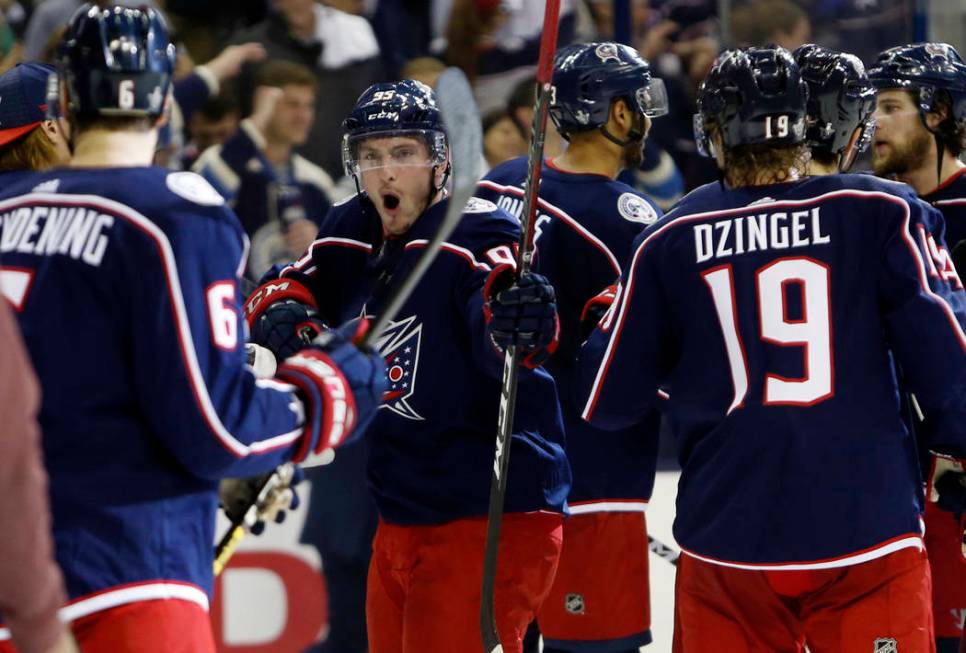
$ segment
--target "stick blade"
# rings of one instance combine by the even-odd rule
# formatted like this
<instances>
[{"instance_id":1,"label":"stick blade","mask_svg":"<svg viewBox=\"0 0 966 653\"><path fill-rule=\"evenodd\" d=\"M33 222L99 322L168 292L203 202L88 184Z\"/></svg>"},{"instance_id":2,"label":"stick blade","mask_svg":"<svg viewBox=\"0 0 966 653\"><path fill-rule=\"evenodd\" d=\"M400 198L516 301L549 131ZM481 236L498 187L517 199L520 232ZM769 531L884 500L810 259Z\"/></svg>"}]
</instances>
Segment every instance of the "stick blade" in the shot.
<instances>
[{"instance_id":1,"label":"stick blade","mask_svg":"<svg viewBox=\"0 0 966 653\"><path fill-rule=\"evenodd\" d=\"M480 117L471 86L462 71L458 68L450 67L443 71L436 84L435 91L437 100L447 132L452 166L452 176L454 196L458 197L466 193L456 193L457 189L464 190L468 188L472 191L479 179L482 153L482 129Z\"/></svg>"}]
</instances>

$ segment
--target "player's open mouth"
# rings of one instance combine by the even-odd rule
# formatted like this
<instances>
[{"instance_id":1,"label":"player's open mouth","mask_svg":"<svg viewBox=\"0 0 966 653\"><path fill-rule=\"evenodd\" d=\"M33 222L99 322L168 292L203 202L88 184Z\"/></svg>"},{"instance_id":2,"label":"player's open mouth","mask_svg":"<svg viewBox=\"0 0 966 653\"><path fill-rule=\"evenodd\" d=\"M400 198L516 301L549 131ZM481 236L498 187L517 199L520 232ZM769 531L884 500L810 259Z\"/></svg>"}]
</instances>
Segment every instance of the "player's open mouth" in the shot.
<instances>
[{"instance_id":1,"label":"player's open mouth","mask_svg":"<svg viewBox=\"0 0 966 653\"><path fill-rule=\"evenodd\" d=\"M393 194L389 193L385 193L382 195L383 205L387 210L392 211L398 208L400 203L400 198Z\"/></svg>"}]
</instances>

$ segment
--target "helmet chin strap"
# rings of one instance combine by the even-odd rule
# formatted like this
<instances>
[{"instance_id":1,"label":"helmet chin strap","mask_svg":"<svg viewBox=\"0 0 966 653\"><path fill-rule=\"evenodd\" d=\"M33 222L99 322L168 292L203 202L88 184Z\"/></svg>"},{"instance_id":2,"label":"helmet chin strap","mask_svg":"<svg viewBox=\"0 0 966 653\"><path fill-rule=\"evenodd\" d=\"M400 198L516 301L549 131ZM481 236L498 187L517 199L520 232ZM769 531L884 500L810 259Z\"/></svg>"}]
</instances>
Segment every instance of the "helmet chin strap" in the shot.
<instances>
[{"instance_id":1,"label":"helmet chin strap","mask_svg":"<svg viewBox=\"0 0 966 653\"><path fill-rule=\"evenodd\" d=\"M930 129L925 113L921 111L919 113L923 126L933 135L936 146L937 156L936 160L937 182L937 188L942 182L942 168L943 158L945 151L945 144L941 141L938 130Z\"/></svg>"},{"instance_id":2,"label":"helmet chin strap","mask_svg":"<svg viewBox=\"0 0 966 653\"><path fill-rule=\"evenodd\" d=\"M645 114L637 113L638 123L629 130L627 138L622 140L613 134L607 129L606 124L600 127L600 131L607 139L623 148L634 143L638 143L643 141L645 137L644 128L643 129Z\"/></svg>"}]
</instances>

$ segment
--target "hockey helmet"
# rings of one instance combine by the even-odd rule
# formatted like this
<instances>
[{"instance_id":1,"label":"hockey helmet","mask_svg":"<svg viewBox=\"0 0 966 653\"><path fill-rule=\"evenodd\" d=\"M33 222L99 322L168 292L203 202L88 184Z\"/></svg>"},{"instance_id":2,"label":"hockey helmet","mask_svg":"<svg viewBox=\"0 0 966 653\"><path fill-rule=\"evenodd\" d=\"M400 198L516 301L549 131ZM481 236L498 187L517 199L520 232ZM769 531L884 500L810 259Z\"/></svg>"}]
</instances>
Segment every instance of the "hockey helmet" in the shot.
<instances>
[{"instance_id":1,"label":"hockey helmet","mask_svg":"<svg viewBox=\"0 0 966 653\"><path fill-rule=\"evenodd\" d=\"M600 128L607 122L612 102L622 97L638 112L651 118L662 116L668 113L667 94L662 80L652 76L650 65L634 48L615 42L572 44L560 50L555 59L549 113L560 134L566 134Z\"/></svg>"},{"instance_id":2,"label":"hockey helmet","mask_svg":"<svg viewBox=\"0 0 966 653\"><path fill-rule=\"evenodd\" d=\"M806 139L811 148L833 155L838 154L846 148L856 128L862 127L862 134L855 151L863 151L868 145L874 132L873 114L876 102L876 91L865 72L862 62L854 55L837 52L812 44L806 44L795 50L794 55L802 76L808 86L807 120Z\"/></svg>"},{"instance_id":3,"label":"hockey helmet","mask_svg":"<svg viewBox=\"0 0 966 653\"><path fill-rule=\"evenodd\" d=\"M176 55L175 46L170 43L167 26L160 13L151 8L107 7L85 4L71 17L61 42L58 57L58 68L68 91L68 111L75 116L120 116L157 118L161 115L172 81Z\"/></svg>"},{"instance_id":4,"label":"hockey helmet","mask_svg":"<svg viewBox=\"0 0 966 653\"><path fill-rule=\"evenodd\" d=\"M343 122L344 132L342 152L345 173L349 176L358 176L362 171L389 165L439 166L447 162L447 140L441 116L432 90L425 84L411 79L396 82L375 84L362 93L349 115ZM360 144L373 137L408 137L421 139L428 148L428 158L405 151L390 156L388 161L368 153L360 153Z\"/></svg>"},{"instance_id":5,"label":"hockey helmet","mask_svg":"<svg viewBox=\"0 0 966 653\"><path fill-rule=\"evenodd\" d=\"M790 52L778 46L767 46L729 50L719 55L698 91L698 112L694 118L695 137L700 152L706 156L713 156L713 151L708 127L713 124L719 130L724 147L731 148L738 146L766 143L779 145L801 143L805 138L805 124L808 89Z\"/></svg>"},{"instance_id":6,"label":"hockey helmet","mask_svg":"<svg viewBox=\"0 0 966 653\"><path fill-rule=\"evenodd\" d=\"M936 93L942 90L949 94L954 120L960 122L966 120L966 65L954 46L943 43L922 43L895 47L882 52L869 72L869 78L877 89L892 89L896 88L915 89L919 90L919 112L923 114L933 111Z\"/></svg>"}]
</instances>

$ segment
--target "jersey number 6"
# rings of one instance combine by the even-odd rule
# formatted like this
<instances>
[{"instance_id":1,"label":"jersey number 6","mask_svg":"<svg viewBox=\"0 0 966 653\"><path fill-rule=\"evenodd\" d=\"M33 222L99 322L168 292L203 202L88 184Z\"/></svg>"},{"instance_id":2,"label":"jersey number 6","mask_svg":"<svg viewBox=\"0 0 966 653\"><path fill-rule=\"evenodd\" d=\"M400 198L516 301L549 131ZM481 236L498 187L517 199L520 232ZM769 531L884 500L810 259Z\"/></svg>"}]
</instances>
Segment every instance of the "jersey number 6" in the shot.
<instances>
[{"instance_id":1,"label":"jersey number 6","mask_svg":"<svg viewBox=\"0 0 966 653\"><path fill-rule=\"evenodd\" d=\"M830 269L826 264L806 257L776 259L755 272L758 320L761 340L774 345L802 347L804 359L804 376L795 380L769 373L765 374L763 401L764 405L785 405L810 406L830 398L834 392L834 384L830 296ZM732 265L724 265L704 271L701 276L710 290L724 338L734 387L734 397L727 413L743 406L749 383L748 365L745 347L738 329L738 310L736 304ZM789 286L799 285L801 301L800 317L794 320L788 316Z\"/></svg>"}]
</instances>

